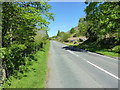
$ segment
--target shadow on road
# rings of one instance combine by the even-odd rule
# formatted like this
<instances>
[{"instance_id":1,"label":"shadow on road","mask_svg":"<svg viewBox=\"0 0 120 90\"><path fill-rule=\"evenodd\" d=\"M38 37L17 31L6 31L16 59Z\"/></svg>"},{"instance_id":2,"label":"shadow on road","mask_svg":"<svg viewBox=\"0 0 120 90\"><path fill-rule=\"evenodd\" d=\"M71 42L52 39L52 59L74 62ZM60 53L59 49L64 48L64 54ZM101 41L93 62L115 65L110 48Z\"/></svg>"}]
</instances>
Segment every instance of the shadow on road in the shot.
<instances>
[{"instance_id":1,"label":"shadow on road","mask_svg":"<svg viewBox=\"0 0 120 90\"><path fill-rule=\"evenodd\" d=\"M79 52L87 52L87 51L82 49L70 46L64 46L66 47L62 47L62 49L74 51Z\"/></svg>"}]
</instances>

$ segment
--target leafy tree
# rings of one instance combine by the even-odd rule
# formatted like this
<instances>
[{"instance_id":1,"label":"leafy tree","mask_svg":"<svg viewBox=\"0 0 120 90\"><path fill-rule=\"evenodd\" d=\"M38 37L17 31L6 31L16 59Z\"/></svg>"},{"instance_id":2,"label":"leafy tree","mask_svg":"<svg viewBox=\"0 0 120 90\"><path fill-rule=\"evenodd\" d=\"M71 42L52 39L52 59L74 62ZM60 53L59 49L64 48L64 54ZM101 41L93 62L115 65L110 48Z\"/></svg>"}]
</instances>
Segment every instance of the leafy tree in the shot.
<instances>
[{"instance_id":1,"label":"leafy tree","mask_svg":"<svg viewBox=\"0 0 120 90\"><path fill-rule=\"evenodd\" d=\"M57 36L60 36L60 30L58 30Z\"/></svg>"},{"instance_id":2,"label":"leafy tree","mask_svg":"<svg viewBox=\"0 0 120 90\"><path fill-rule=\"evenodd\" d=\"M73 27L70 31L71 34L75 33L75 29Z\"/></svg>"},{"instance_id":3,"label":"leafy tree","mask_svg":"<svg viewBox=\"0 0 120 90\"><path fill-rule=\"evenodd\" d=\"M66 41L70 36L70 34L65 33L62 37L62 41Z\"/></svg>"},{"instance_id":4,"label":"leafy tree","mask_svg":"<svg viewBox=\"0 0 120 90\"><path fill-rule=\"evenodd\" d=\"M119 15L119 11L120 7L119 2L111 2L113 3L109 2L100 3L96 2L90 2L88 6L86 7L85 11L87 16L86 17L86 21L89 22L89 26L87 27L89 27L87 32L92 39L95 38L98 40L100 40L104 38L111 37L116 37L117 42L116 43L120 42L119 41L118 37L115 36L117 36L116 33L118 33L119 27L120 29L119 24L120 24L119 19L120 19ZM110 9L113 8L112 10Z\"/></svg>"},{"instance_id":5,"label":"leafy tree","mask_svg":"<svg viewBox=\"0 0 120 90\"><path fill-rule=\"evenodd\" d=\"M78 32L75 34L78 36L85 36L87 31L87 25L88 25L86 21L85 22L85 18L80 18L78 24L77 28L78 26Z\"/></svg>"},{"instance_id":6,"label":"leafy tree","mask_svg":"<svg viewBox=\"0 0 120 90\"><path fill-rule=\"evenodd\" d=\"M2 55L4 56L3 61L3 67L5 68L7 76L8 77L21 69L21 66L23 66L27 65L27 61L31 61L30 60L31 55L41 48L42 48L46 41L48 37L47 32L49 23L48 20L54 20L53 15L53 13L49 13L49 11L51 7L49 4L41 2L3 2L2 5L3 9L2 14L2 38L3 42L2 43L2 47L5 48L2 52L6 52ZM45 30L46 35L44 37L40 37L43 35L38 35L38 29L35 27L38 26L40 27L40 30ZM39 38L41 40L39 40L35 38ZM30 58L28 59L25 58Z\"/></svg>"},{"instance_id":7,"label":"leafy tree","mask_svg":"<svg viewBox=\"0 0 120 90\"><path fill-rule=\"evenodd\" d=\"M79 23L85 23L85 18L80 18L79 21Z\"/></svg>"}]
</instances>

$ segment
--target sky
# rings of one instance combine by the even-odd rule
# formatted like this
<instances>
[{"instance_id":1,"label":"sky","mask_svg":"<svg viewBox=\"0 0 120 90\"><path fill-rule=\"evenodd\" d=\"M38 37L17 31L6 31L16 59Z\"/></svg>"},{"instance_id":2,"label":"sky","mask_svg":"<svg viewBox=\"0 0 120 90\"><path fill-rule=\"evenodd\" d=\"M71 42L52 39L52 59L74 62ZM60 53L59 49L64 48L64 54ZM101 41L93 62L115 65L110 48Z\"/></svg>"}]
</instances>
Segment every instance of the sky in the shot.
<instances>
[{"instance_id":1,"label":"sky","mask_svg":"<svg viewBox=\"0 0 120 90\"><path fill-rule=\"evenodd\" d=\"M78 21L80 17L81 18L85 17L85 13L84 10L86 6L84 2L50 2L48 3L52 6L52 10L51 8L50 12L56 14L54 15L55 17L55 21L49 21L51 22L49 26L50 30L49 29L48 33L50 37L52 36L55 36L57 34L58 30L66 32L70 30L72 28L78 25Z\"/></svg>"}]
</instances>

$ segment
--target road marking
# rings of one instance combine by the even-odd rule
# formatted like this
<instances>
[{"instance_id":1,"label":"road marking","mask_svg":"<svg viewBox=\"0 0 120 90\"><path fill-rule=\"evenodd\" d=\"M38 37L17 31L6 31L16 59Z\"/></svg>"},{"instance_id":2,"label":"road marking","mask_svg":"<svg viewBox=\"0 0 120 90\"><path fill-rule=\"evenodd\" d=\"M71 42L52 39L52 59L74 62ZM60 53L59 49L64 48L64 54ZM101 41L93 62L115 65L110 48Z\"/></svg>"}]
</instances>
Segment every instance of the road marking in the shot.
<instances>
[{"instance_id":1,"label":"road marking","mask_svg":"<svg viewBox=\"0 0 120 90\"><path fill-rule=\"evenodd\" d=\"M113 58L103 55L98 54L93 52L88 51L88 53L95 55L97 55L103 57L114 60L117 60L118 62L118 57L117 59Z\"/></svg>"},{"instance_id":2,"label":"road marking","mask_svg":"<svg viewBox=\"0 0 120 90\"><path fill-rule=\"evenodd\" d=\"M80 55L78 55L73 52L68 50L68 52L69 52L74 55L80 58L81 58L81 59L86 61L87 60L81 57L78 56Z\"/></svg>"},{"instance_id":3,"label":"road marking","mask_svg":"<svg viewBox=\"0 0 120 90\"><path fill-rule=\"evenodd\" d=\"M85 59L81 57L80 58L86 61L88 62L86 63L88 63L95 67L104 72L117 79L120 80L120 78L113 74L109 72L98 66L94 64L89 61L88 61ZM78 55L73 52L68 50L68 52L69 52L74 55L76 56L80 56Z\"/></svg>"},{"instance_id":4,"label":"road marking","mask_svg":"<svg viewBox=\"0 0 120 90\"><path fill-rule=\"evenodd\" d=\"M68 52L69 52L76 56L80 56L76 54L71 51L68 50Z\"/></svg>"},{"instance_id":5,"label":"road marking","mask_svg":"<svg viewBox=\"0 0 120 90\"><path fill-rule=\"evenodd\" d=\"M117 79L120 80L120 78L113 74L109 72L98 66L94 64L89 61L86 62L88 63L95 67L104 72Z\"/></svg>"}]
</instances>

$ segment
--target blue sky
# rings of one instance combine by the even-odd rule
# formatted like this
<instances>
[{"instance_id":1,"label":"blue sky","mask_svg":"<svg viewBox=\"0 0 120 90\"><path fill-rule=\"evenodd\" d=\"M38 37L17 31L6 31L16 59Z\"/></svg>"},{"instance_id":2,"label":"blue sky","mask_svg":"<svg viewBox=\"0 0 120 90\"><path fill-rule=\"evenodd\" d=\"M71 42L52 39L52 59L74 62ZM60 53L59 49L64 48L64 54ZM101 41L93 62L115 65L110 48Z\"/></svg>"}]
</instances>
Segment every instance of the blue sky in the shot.
<instances>
[{"instance_id":1,"label":"blue sky","mask_svg":"<svg viewBox=\"0 0 120 90\"><path fill-rule=\"evenodd\" d=\"M78 21L80 17L81 18L85 17L85 13L84 10L86 6L84 2L49 2L49 3L52 7L53 8L49 11L55 14L55 21L49 21L51 22L49 26L50 30L49 29L48 33L50 37L56 35L58 31L58 30L66 32L70 30L72 28L78 25Z\"/></svg>"}]
</instances>

